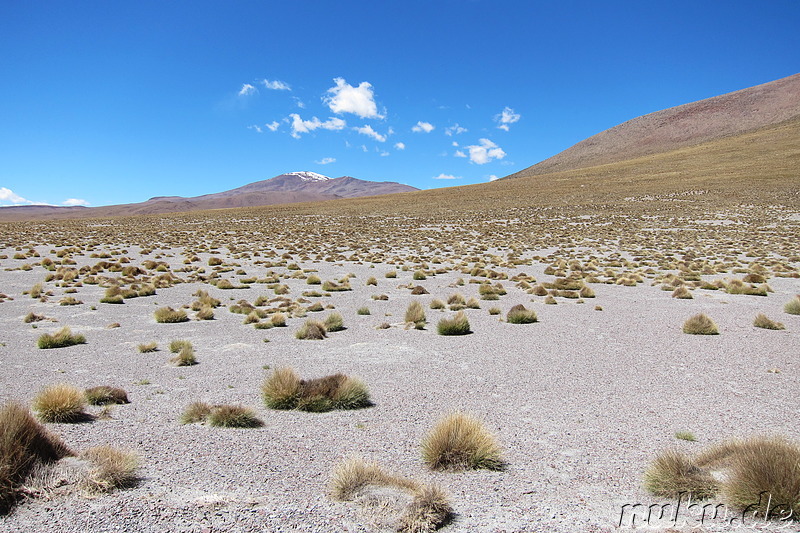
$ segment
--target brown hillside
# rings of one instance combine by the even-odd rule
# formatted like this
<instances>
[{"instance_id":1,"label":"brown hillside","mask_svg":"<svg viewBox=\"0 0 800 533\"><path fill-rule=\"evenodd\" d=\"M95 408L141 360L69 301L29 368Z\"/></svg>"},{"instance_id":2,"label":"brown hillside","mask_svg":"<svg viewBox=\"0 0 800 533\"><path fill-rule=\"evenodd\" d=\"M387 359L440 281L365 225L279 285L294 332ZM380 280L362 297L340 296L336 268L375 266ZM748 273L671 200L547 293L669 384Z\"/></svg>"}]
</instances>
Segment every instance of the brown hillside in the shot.
<instances>
[{"instance_id":1,"label":"brown hillside","mask_svg":"<svg viewBox=\"0 0 800 533\"><path fill-rule=\"evenodd\" d=\"M552 157L508 177L521 177L595 166L669 151L743 133L783 122L800 115L800 73L761 85L645 115L626 122L588 138Z\"/></svg>"}]
</instances>

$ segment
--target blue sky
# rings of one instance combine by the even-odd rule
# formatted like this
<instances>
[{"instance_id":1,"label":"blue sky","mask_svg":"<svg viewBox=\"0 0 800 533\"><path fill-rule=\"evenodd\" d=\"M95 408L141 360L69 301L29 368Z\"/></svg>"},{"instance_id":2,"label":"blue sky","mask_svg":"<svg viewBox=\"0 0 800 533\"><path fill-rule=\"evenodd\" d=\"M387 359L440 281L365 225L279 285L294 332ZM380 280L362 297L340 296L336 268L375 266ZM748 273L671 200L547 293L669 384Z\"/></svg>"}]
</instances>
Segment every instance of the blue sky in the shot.
<instances>
[{"instance_id":1,"label":"blue sky","mask_svg":"<svg viewBox=\"0 0 800 533\"><path fill-rule=\"evenodd\" d=\"M191 196L222 191L290 171L309 170L330 176L402 182L422 189L485 182L528 167L591 135L639 115L763 83L800 72L800 1L595 1L411 0L403 2L350 1L102 1L6 0L0 7L0 205L34 203L103 205L142 201L157 195Z\"/></svg>"}]
</instances>

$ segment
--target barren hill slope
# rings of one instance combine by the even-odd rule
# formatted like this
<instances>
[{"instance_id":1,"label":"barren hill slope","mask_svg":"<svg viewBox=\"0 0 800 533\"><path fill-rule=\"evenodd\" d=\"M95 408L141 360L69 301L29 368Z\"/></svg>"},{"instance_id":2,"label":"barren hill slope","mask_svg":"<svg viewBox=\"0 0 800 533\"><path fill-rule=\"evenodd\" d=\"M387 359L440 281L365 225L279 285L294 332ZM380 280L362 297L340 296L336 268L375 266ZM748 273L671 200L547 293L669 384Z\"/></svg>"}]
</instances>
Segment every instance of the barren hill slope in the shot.
<instances>
[{"instance_id":1,"label":"barren hill slope","mask_svg":"<svg viewBox=\"0 0 800 533\"><path fill-rule=\"evenodd\" d=\"M513 178L590 167L665 152L751 131L783 122L800 115L800 73L772 82L641 116L599 133L580 142L550 158L509 176Z\"/></svg>"}]
</instances>

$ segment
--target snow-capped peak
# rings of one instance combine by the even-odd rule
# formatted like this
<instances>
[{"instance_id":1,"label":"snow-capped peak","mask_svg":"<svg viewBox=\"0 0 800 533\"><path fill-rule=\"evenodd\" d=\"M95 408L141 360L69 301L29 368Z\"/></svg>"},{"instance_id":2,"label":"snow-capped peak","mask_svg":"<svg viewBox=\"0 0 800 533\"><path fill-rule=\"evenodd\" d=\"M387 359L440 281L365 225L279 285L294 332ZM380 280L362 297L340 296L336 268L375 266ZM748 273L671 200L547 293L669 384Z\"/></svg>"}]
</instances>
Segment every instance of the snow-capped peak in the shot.
<instances>
[{"instance_id":1,"label":"snow-capped peak","mask_svg":"<svg viewBox=\"0 0 800 533\"><path fill-rule=\"evenodd\" d=\"M331 178L314 172L306 171L296 171L292 172L286 173L286 175L291 176L296 176L305 181L323 181L330 180Z\"/></svg>"}]
</instances>

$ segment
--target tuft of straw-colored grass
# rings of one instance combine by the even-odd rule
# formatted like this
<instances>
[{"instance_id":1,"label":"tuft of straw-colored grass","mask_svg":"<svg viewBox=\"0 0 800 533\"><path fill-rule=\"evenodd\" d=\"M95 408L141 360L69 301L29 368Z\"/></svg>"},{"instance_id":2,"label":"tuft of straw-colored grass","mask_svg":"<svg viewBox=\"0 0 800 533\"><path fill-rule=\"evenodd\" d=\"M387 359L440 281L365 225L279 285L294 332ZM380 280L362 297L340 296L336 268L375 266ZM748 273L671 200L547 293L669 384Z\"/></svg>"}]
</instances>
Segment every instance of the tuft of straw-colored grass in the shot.
<instances>
[{"instance_id":1,"label":"tuft of straw-colored grass","mask_svg":"<svg viewBox=\"0 0 800 533\"><path fill-rule=\"evenodd\" d=\"M408 324L413 324L415 329L424 329L427 322L427 320L424 308L421 302L417 300L412 300L408 306L405 315L405 322Z\"/></svg>"},{"instance_id":2,"label":"tuft of straw-colored grass","mask_svg":"<svg viewBox=\"0 0 800 533\"><path fill-rule=\"evenodd\" d=\"M793 299L788 302L784 305L784 311L788 314L796 315L800 315L800 294Z\"/></svg>"},{"instance_id":3,"label":"tuft of straw-colored grass","mask_svg":"<svg viewBox=\"0 0 800 533\"><path fill-rule=\"evenodd\" d=\"M759 313L755 318L753 324L756 327L764 329L775 330L785 330L785 324L772 320L762 313Z\"/></svg>"},{"instance_id":4,"label":"tuft of straw-colored grass","mask_svg":"<svg viewBox=\"0 0 800 533\"><path fill-rule=\"evenodd\" d=\"M103 385L85 389L84 394L88 403L92 405L123 404L130 403L125 390L120 388Z\"/></svg>"},{"instance_id":5,"label":"tuft of straw-colored grass","mask_svg":"<svg viewBox=\"0 0 800 533\"><path fill-rule=\"evenodd\" d=\"M272 374L264 381L261 388L263 400L267 406L273 409L293 409L297 404L299 398L301 386L300 379L292 368L286 367L282 367L274 370Z\"/></svg>"},{"instance_id":6,"label":"tuft of straw-colored grass","mask_svg":"<svg viewBox=\"0 0 800 533\"><path fill-rule=\"evenodd\" d=\"M696 335L719 335L719 330L715 322L703 312L699 314L695 315L686 320L682 328L684 333Z\"/></svg>"},{"instance_id":7,"label":"tuft of straw-colored grass","mask_svg":"<svg viewBox=\"0 0 800 533\"><path fill-rule=\"evenodd\" d=\"M506 321L513 324L528 324L538 322L536 311L527 309L523 304L517 304L510 309L506 317Z\"/></svg>"},{"instance_id":8,"label":"tuft of straw-colored grass","mask_svg":"<svg viewBox=\"0 0 800 533\"><path fill-rule=\"evenodd\" d=\"M188 424L192 423L203 422L206 420L212 409L212 405L202 402L194 402L186 407L180 418L181 424Z\"/></svg>"},{"instance_id":9,"label":"tuft of straw-colored grass","mask_svg":"<svg viewBox=\"0 0 800 533\"><path fill-rule=\"evenodd\" d=\"M333 312L327 316L324 322L324 326L327 332L334 332L341 331L345 329L344 322L343 318L341 314L337 312Z\"/></svg>"},{"instance_id":10,"label":"tuft of straw-colored grass","mask_svg":"<svg viewBox=\"0 0 800 533\"><path fill-rule=\"evenodd\" d=\"M455 412L442 417L422 442L422 455L425 462L432 470L452 470L477 469L502 470L505 466L498 441L485 427L481 421L470 415L460 412Z\"/></svg>"},{"instance_id":11,"label":"tuft of straw-colored grass","mask_svg":"<svg viewBox=\"0 0 800 533\"><path fill-rule=\"evenodd\" d=\"M220 405L212 407L206 418L208 425L216 427L239 428L251 428L260 427L264 424L256 415L252 409L238 405Z\"/></svg>"},{"instance_id":12,"label":"tuft of straw-colored grass","mask_svg":"<svg viewBox=\"0 0 800 533\"><path fill-rule=\"evenodd\" d=\"M471 333L470 326L467 316L463 311L460 311L450 318L442 318L437 325L437 332L441 335L451 336L454 335L465 335Z\"/></svg>"},{"instance_id":13,"label":"tuft of straw-colored grass","mask_svg":"<svg viewBox=\"0 0 800 533\"><path fill-rule=\"evenodd\" d=\"M321 340L327 337L327 331L324 323L318 320L313 319L309 319L295 332L295 338L303 340Z\"/></svg>"},{"instance_id":14,"label":"tuft of straw-colored grass","mask_svg":"<svg viewBox=\"0 0 800 533\"><path fill-rule=\"evenodd\" d=\"M154 315L157 323L179 323L188 321L188 317L185 311L181 309L176 310L171 307L164 307L159 309L154 312Z\"/></svg>"},{"instance_id":15,"label":"tuft of straw-colored grass","mask_svg":"<svg viewBox=\"0 0 800 533\"><path fill-rule=\"evenodd\" d=\"M60 383L48 386L41 390L33 400L32 409L37 412L39 418L44 422L67 423L84 421L89 418L85 411L86 399L83 391L71 385L64 383Z\"/></svg>"},{"instance_id":16,"label":"tuft of straw-colored grass","mask_svg":"<svg viewBox=\"0 0 800 533\"><path fill-rule=\"evenodd\" d=\"M150 353L158 351L158 347L156 342L151 342L149 343L145 343L139 344L137 348L140 353Z\"/></svg>"},{"instance_id":17,"label":"tuft of straw-colored grass","mask_svg":"<svg viewBox=\"0 0 800 533\"><path fill-rule=\"evenodd\" d=\"M73 334L69 327L65 326L52 335L45 333L38 338L37 345L40 349L51 349L67 347L80 344L85 344L86 340L85 336L81 334Z\"/></svg>"},{"instance_id":18,"label":"tuft of straw-colored grass","mask_svg":"<svg viewBox=\"0 0 800 533\"><path fill-rule=\"evenodd\" d=\"M670 449L658 454L645 473L644 478L644 486L648 491L657 496L672 498L677 498L682 494L688 494L694 499L700 500L714 497L718 493L720 488L719 483L708 471L700 467L686 455L674 449Z\"/></svg>"},{"instance_id":19,"label":"tuft of straw-colored grass","mask_svg":"<svg viewBox=\"0 0 800 533\"><path fill-rule=\"evenodd\" d=\"M82 484L83 488L90 493L102 493L109 492L115 489L131 486L136 480L136 471L139 465L139 458L136 453L118 449L108 445L103 445L86 449L81 455L81 458L88 460L92 466Z\"/></svg>"}]
</instances>

